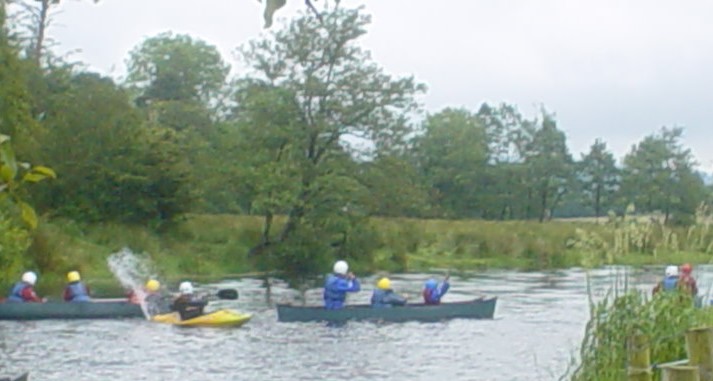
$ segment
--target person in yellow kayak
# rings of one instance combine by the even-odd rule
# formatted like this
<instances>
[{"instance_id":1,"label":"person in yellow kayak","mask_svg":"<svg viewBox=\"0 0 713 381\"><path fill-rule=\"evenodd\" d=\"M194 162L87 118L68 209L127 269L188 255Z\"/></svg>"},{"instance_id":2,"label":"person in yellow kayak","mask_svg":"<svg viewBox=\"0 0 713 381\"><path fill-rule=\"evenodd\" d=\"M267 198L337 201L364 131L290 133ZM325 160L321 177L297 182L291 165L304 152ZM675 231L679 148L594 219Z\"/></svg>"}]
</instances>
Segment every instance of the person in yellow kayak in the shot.
<instances>
[{"instance_id":1,"label":"person in yellow kayak","mask_svg":"<svg viewBox=\"0 0 713 381\"><path fill-rule=\"evenodd\" d=\"M407 301L406 298L394 292L391 286L390 278L382 277L377 283L377 289L374 290L372 295L371 302L372 307L379 308L405 305Z\"/></svg>"},{"instance_id":2,"label":"person in yellow kayak","mask_svg":"<svg viewBox=\"0 0 713 381\"><path fill-rule=\"evenodd\" d=\"M205 299L195 296L193 286L191 282L185 281L180 283L179 288L180 295L174 300L171 306L171 310L178 312L182 320L187 320L195 318L202 315L207 302Z\"/></svg>"},{"instance_id":3,"label":"person in yellow kayak","mask_svg":"<svg viewBox=\"0 0 713 381\"><path fill-rule=\"evenodd\" d=\"M71 302L87 302L91 301L90 293L89 289L81 280L80 275L78 271L70 271L67 275L67 279L68 283L65 288L63 293L63 297L64 301Z\"/></svg>"}]
</instances>

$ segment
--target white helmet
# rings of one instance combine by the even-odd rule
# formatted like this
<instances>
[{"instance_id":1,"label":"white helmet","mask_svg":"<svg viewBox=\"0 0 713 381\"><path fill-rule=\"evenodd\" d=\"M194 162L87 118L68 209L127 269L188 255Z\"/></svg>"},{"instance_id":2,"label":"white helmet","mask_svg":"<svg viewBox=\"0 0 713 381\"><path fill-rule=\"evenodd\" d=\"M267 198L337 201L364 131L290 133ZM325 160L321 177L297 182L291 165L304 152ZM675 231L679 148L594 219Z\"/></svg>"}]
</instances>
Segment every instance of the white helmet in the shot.
<instances>
[{"instance_id":1,"label":"white helmet","mask_svg":"<svg viewBox=\"0 0 713 381\"><path fill-rule=\"evenodd\" d=\"M335 263L333 268L333 272L337 274L346 275L348 271L348 265L346 261L340 260Z\"/></svg>"},{"instance_id":2,"label":"white helmet","mask_svg":"<svg viewBox=\"0 0 713 381\"><path fill-rule=\"evenodd\" d=\"M179 292L182 294L193 294L193 284L192 286L191 282L185 281L183 282L181 282L179 286Z\"/></svg>"},{"instance_id":3,"label":"white helmet","mask_svg":"<svg viewBox=\"0 0 713 381\"><path fill-rule=\"evenodd\" d=\"M667 266L665 270L665 276L668 277L678 276L678 267L673 265L669 265L671 266Z\"/></svg>"},{"instance_id":4,"label":"white helmet","mask_svg":"<svg viewBox=\"0 0 713 381\"><path fill-rule=\"evenodd\" d=\"M21 280L24 282L34 286L37 280L37 276L34 272L30 271L23 273Z\"/></svg>"}]
</instances>

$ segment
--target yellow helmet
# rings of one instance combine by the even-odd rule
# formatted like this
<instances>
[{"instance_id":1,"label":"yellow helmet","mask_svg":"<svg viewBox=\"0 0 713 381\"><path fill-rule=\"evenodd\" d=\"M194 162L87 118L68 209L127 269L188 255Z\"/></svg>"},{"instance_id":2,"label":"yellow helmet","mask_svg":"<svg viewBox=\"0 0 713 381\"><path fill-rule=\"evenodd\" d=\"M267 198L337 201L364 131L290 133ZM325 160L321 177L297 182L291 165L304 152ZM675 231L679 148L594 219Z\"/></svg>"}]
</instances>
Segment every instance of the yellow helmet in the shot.
<instances>
[{"instance_id":1,"label":"yellow helmet","mask_svg":"<svg viewBox=\"0 0 713 381\"><path fill-rule=\"evenodd\" d=\"M72 271L67 274L67 281L70 282L76 282L80 280L80 275L78 271Z\"/></svg>"},{"instance_id":2,"label":"yellow helmet","mask_svg":"<svg viewBox=\"0 0 713 381\"><path fill-rule=\"evenodd\" d=\"M148 280L145 286L145 287L148 291L155 292L159 290L160 286L160 282L156 280L152 279L151 279L149 280Z\"/></svg>"},{"instance_id":3,"label":"yellow helmet","mask_svg":"<svg viewBox=\"0 0 713 381\"><path fill-rule=\"evenodd\" d=\"M385 277L383 278L382 278L377 282L377 286L378 288L383 290L387 290L391 288L391 284L389 279Z\"/></svg>"}]
</instances>

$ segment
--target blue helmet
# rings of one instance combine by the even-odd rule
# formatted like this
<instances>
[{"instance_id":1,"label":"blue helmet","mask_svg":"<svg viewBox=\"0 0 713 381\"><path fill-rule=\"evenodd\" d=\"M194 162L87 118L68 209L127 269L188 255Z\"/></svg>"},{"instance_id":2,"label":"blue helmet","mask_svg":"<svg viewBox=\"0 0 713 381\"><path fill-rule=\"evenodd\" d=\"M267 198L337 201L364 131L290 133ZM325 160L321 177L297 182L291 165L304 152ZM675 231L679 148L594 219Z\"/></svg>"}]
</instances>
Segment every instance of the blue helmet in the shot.
<instances>
[{"instance_id":1,"label":"blue helmet","mask_svg":"<svg viewBox=\"0 0 713 381\"><path fill-rule=\"evenodd\" d=\"M436 280L434 279L428 279L430 280L426 281L425 286L426 289L434 289L436 288L438 284Z\"/></svg>"}]
</instances>

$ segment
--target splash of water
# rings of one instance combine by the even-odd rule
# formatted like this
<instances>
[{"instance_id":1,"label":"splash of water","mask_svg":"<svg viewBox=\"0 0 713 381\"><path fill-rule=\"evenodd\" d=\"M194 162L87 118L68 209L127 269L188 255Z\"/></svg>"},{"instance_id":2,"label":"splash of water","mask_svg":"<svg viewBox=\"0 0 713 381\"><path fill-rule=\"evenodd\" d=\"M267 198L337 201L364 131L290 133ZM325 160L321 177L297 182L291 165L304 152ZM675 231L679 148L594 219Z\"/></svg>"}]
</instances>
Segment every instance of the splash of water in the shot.
<instances>
[{"instance_id":1,"label":"splash of water","mask_svg":"<svg viewBox=\"0 0 713 381\"><path fill-rule=\"evenodd\" d=\"M125 290L134 292L140 302L142 310L146 318L151 318L144 301L145 295L143 285L145 281L151 278L155 279L155 275L151 269L151 262L147 257L136 254L126 247L117 252L112 254L108 257L107 262L110 270L119 281Z\"/></svg>"}]
</instances>

